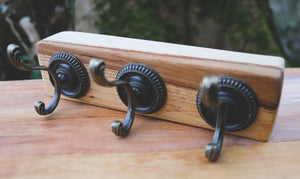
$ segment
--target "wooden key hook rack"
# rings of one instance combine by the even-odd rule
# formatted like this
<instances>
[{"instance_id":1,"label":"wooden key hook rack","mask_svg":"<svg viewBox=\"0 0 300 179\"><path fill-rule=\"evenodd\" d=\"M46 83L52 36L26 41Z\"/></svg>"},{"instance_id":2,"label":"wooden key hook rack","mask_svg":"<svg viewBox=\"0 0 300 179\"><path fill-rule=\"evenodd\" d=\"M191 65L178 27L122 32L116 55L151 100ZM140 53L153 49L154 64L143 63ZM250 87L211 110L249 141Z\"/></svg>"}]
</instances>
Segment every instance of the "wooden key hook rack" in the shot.
<instances>
[{"instance_id":1,"label":"wooden key hook rack","mask_svg":"<svg viewBox=\"0 0 300 179\"><path fill-rule=\"evenodd\" d=\"M278 109L282 88L284 72L284 60L279 57L251 54L205 48L112 36L77 32L61 32L38 42L37 47L39 63L45 68L35 68L42 71L42 75L46 91L50 95L54 95L56 100L46 114L51 113L55 108L59 100L58 92L62 92L62 98L128 112L124 123L117 121L112 123L113 132L120 136L126 136L132 126L134 117L136 112L140 114L175 122L210 129L216 128L214 139L211 145L207 147L206 156L212 161L217 160L220 152L225 131L237 135L261 141L267 141L272 130ZM14 55L12 47L9 52L11 59L19 59ZM12 61L20 69L20 63ZM41 109L48 111L38 105L35 109ZM117 89L107 88L109 86L116 86Z\"/></svg>"}]
</instances>

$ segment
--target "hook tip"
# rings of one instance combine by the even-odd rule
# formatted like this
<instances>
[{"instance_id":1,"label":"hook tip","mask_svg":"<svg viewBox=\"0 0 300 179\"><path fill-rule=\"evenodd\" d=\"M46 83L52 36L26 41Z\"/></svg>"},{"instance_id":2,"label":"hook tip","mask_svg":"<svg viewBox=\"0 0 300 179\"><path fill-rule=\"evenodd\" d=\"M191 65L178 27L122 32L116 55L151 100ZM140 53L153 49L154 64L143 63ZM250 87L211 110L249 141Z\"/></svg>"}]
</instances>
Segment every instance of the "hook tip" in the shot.
<instances>
[{"instance_id":1,"label":"hook tip","mask_svg":"<svg viewBox=\"0 0 300 179\"><path fill-rule=\"evenodd\" d=\"M219 103L219 99L218 94L220 86L219 85L219 77L215 76L208 76L204 77L200 86L200 88L202 92L202 98L203 104L204 104L209 107L213 106L217 106Z\"/></svg>"},{"instance_id":2,"label":"hook tip","mask_svg":"<svg viewBox=\"0 0 300 179\"><path fill-rule=\"evenodd\" d=\"M114 121L111 123L111 127L114 134L121 137L125 137L127 136L129 132L124 130L123 126L122 128L123 124L123 123L119 121Z\"/></svg>"},{"instance_id":3,"label":"hook tip","mask_svg":"<svg viewBox=\"0 0 300 179\"><path fill-rule=\"evenodd\" d=\"M37 101L34 103L34 107L37 113L41 115L46 115L47 114L45 108L45 103L41 101Z\"/></svg>"},{"instance_id":4,"label":"hook tip","mask_svg":"<svg viewBox=\"0 0 300 179\"><path fill-rule=\"evenodd\" d=\"M11 54L13 55L14 52L15 54L15 51L21 51L21 49L19 45L13 44L9 44L6 48L7 52L10 58Z\"/></svg>"},{"instance_id":5,"label":"hook tip","mask_svg":"<svg viewBox=\"0 0 300 179\"><path fill-rule=\"evenodd\" d=\"M22 69L23 65L21 62L21 58L19 57L21 56L23 52L21 50L20 46L13 44L9 44L7 47L7 55L9 60L12 65L19 69Z\"/></svg>"},{"instance_id":6,"label":"hook tip","mask_svg":"<svg viewBox=\"0 0 300 179\"><path fill-rule=\"evenodd\" d=\"M91 73L92 79L98 84L102 86L110 86L108 81L105 77L104 72L105 68L105 64L103 60L101 59L91 59L90 63L89 64L89 69Z\"/></svg>"},{"instance_id":7,"label":"hook tip","mask_svg":"<svg viewBox=\"0 0 300 179\"><path fill-rule=\"evenodd\" d=\"M105 64L103 60L102 59L98 59L94 58L95 59L91 59L89 65L90 72L91 70L94 74L98 75L99 73L103 73L105 68Z\"/></svg>"},{"instance_id":8,"label":"hook tip","mask_svg":"<svg viewBox=\"0 0 300 179\"><path fill-rule=\"evenodd\" d=\"M210 161L215 162L219 159L220 154L220 150L218 145L216 144L211 143L207 145L205 151L205 157L209 159Z\"/></svg>"}]
</instances>

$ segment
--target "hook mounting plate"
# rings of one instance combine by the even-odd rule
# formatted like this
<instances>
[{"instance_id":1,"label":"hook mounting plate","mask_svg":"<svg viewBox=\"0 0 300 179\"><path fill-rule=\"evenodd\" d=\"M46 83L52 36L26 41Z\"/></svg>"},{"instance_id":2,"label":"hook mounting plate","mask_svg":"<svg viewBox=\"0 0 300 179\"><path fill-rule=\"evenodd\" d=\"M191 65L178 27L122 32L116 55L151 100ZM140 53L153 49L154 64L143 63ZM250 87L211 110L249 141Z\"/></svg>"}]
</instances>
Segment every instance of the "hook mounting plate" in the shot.
<instances>
[{"instance_id":1,"label":"hook mounting plate","mask_svg":"<svg viewBox=\"0 0 300 179\"><path fill-rule=\"evenodd\" d=\"M53 55L49 61L49 67L55 71L59 78L61 83L61 90L62 94L68 97L75 98L79 98L86 94L89 88L90 83L89 76L85 68L78 58L68 53L62 52L58 52ZM52 85L54 84L53 79L49 74Z\"/></svg>"},{"instance_id":2,"label":"hook mounting plate","mask_svg":"<svg viewBox=\"0 0 300 179\"><path fill-rule=\"evenodd\" d=\"M251 125L255 120L258 113L259 103L255 93L253 89L243 81L234 78L228 77L220 77L219 80L220 90L218 94L220 99L226 102L230 107L228 113L228 117L226 123L225 130L230 132L239 131L245 129ZM216 119L214 116L215 111L211 108L206 107L201 101L201 90L199 90L197 96L197 109L201 116L210 126L215 128L216 124Z\"/></svg>"},{"instance_id":3,"label":"hook mounting plate","mask_svg":"<svg viewBox=\"0 0 300 179\"><path fill-rule=\"evenodd\" d=\"M150 67L144 64L140 63L130 63L121 68L116 77L117 80L121 80L126 81L131 85L135 93L136 109L137 112L145 114L150 114L155 112L159 110L165 103L167 96L167 92L164 81L156 71ZM118 94L124 104L127 105L127 94L122 86L118 86L117 89Z\"/></svg>"}]
</instances>

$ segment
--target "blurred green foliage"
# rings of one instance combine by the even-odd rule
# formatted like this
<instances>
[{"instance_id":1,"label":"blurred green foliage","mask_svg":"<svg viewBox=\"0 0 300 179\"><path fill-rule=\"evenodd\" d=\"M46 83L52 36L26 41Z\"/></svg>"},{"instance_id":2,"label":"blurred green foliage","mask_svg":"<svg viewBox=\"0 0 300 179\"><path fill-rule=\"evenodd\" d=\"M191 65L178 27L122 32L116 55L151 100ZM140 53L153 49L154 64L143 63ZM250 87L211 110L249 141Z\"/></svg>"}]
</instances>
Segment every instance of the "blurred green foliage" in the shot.
<instances>
[{"instance_id":1,"label":"blurred green foliage","mask_svg":"<svg viewBox=\"0 0 300 179\"><path fill-rule=\"evenodd\" d=\"M282 45L282 47L285 53L289 63L292 66L300 66L300 1L290 0L269 0L269 4L270 10L272 13L272 19L274 19L274 28L276 28L277 34L277 36Z\"/></svg>"},{"instance_id":2,"label":"blurred green foliage","mask_svg":"<svg viewBox=\"0 0 300 179\"><path fill-rule=\"evenodd\" d=\"M24 0L20 1L12 0L0 0L1 9L0 16L0 80L33 79L37 79L41 78L40 71L36 71L30 72L17 69L9 63L6 53L6 47L11 43L19 45L25 51L24 60L31 61L31 64L38 64L37 59L37 55L35 51L35 42L41 39L56 33L67 29L71 26L73 21L72 17L74 14L74 0L47 0L43 1L37 0ZM26 19L29 19L25 25L27 27L22 27L20 21ZM25 29L23 28L27 28L27 34ZM34 30L30 29L32 26Z\"/></svg>"},{"instance_id":3,"label":"blurred green foliage","mask_svg":"<svg viewBox=\"0 0 300 179\"><path fill-rule=\"evenodd\" d=\"M96 9L99 15L96 25L101 31L107 34L113 35L130 37L144 39L149 39L161 41L176 42L180 41L182 39L181 34L178 29L176 29L173 23L168 21L163 18L160 9L162 6L166 8L172 8L172 4L171 1L147 0L140 0L132 1L124 0L120 1L116 0L101 0L97 5Z\"/></svg>"},{"instance_id":4,"label":"blurred green foliage","mask_svg":"<svg viewBox=\"0 0 300 179\"><path fill-rule=\"evenodd\" d=\"M0 20L0 80L24 79L29 78L40 78L39 72L30 73L18 70L14 68L9 64L6 53L6 46L10 43L23 44L23 48L27 46L27 58L33 59L37 59L34 49L35 42L31 41L28 35L19 25L20 19L25 17L29 17L40 39L64 30L75 30L76 25L82 18L76 17L76 11L81 11L94 17L90 12L94 9L96 22L95 26L100 33L112 35L192 45L213 48L269 55L283 56L286 60L286 66L300 66L300 1L288 0L257 0L253 1L245 0L166 0L162 1L158 0L90 0L86 1L82 0L25 0L21 1L11 0L0 0L1 7ZM91 26L84 26L80 30L89 32ZM79 2L86 5L93 1L89 6L85 7L75 5ZM7 20L7 16L13 23L13 29ZM90 11L85 12L86 8Z\"/></svg>"},{"instance_id":5,"label":"blurred green foliage","mask_svg":"<svg viewBox=\"0 0 300 179\"><path fill-rule=\"evenodd\" d=\"M267 19L258 7L256 1L241 0L237 1L233 0L217 0L213 1L205 0L165 0L167 1L151 0L93 0L96 4L96 10L98 14L96 25L101 33L121 36L170 42L194 45L239 51L254 53L276 55L284 56L273 37L271 32L266 22ZM205 34L210 34L212 30L214 34L210 35L211 38L201 38Z\"/></svg>"}]
</instances>

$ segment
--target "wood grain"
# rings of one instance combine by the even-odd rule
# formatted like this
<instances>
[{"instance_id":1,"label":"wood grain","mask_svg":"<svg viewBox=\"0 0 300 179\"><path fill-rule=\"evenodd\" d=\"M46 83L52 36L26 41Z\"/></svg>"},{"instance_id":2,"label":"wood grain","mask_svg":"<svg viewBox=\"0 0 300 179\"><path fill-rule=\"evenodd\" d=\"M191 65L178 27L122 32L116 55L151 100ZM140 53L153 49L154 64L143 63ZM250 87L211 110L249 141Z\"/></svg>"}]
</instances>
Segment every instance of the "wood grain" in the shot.
<instances>
[{"instance_id":1,"label":"wood grain","mask_svg":"<svg viewBox=\"0 0 300 179\"><path fill-rule=\"evenodd\" d=\"M109 79L113 80L120 68L129 63L136 62L143 63L152 67L161 75L166 84L168 95L166 103L161 110L148 116L190 125L198 126L211 129L211 128L200 116L196 108L196 97L200 82L205 75L222 75L231 76L245 81L255 90L258 96L260 104L259 114L255 122L248 129L233 134L259 140L266 141L269 137L275 120L281 93L284 63L282 58L209 49L141 40L132 39L76 32L62 32L39 42L37 46L39 61L41 65L47 65L51 56L55 53L61 51L67 52L76 56L82 61L87 69L89 62L92 58L101 58L105 60L106 66L106 75ZM115 89L99 86L92 81L90 89L86 95L78 99L70 99L82 102L124 111L128 109L120 100ZM43 77L46 90L48 94L53 95L53 87L51 83L47 72L42 72Z\"/></svg>"},{"instance_id":2,"label":"wood grain","mask_svg":"<svg viewBox=\"0 0 300 179\"><path fill-rule=\"evenodd\" d=\"M33 107L33 103L37 100L43 100L48 104L52 98L44 90L42 80L8 81L0 83L0 178L114 178L122 176L122 178L197 178L201 177L220 178L298 178L297 172L300 168L299 160L300 122L300 69L286 69L283 90L277 119L270 140L266 143L226 134L221 157L218 163L209 163L204 157L204 146L212 140L213 132L205 129L159 120L149 117L137 115L133 128L129 136L125 138L116 137L111 131L110 123L115 120L119 120L125 117L126 113L109 109L62 99L54 114L47 116L38 116Z\"/></svg>"},{"instance_id":3,"label":"wood grain","mask_svg":"<svg viewBox=\"0 0 300 179\"><path fill-rule=\"evenodd\" d=\"M300 147L300 141L296 142L274 143L270 143L248 146L239 146L224 148L220 160L216 163L211 163L205 159L203 155L204 149L170 152L135 154L100 154L86 155L82 154L70 155L49 155L17 158L13 157L0 160L0 176L5 177L40 178L134 178L252 178L298 178L298 172L300 168L300 151L294 149Z\"/></svg>"}]
</instances>

